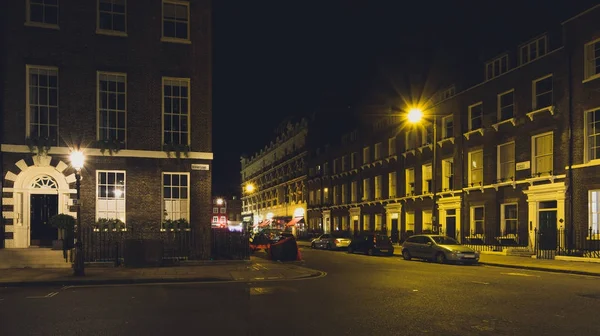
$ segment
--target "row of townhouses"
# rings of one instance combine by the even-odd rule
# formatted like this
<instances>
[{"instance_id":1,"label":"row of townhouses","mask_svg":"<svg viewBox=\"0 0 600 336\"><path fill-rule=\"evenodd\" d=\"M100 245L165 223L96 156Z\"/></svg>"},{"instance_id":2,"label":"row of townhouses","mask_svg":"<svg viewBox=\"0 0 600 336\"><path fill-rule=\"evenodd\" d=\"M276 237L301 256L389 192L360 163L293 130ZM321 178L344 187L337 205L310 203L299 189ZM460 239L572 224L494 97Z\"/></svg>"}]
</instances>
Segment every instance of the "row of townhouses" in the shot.
<instances>
[{"instance_id":1,"label":"row of townhouses","mask_svg":"<svg viewBox=\"0 0 600 336\"><path fill-rule=\"evenodd\" d=\"M85 156L81 179L81 223L92 226L100 219L119 219L128 227L146 227L163 231L165 221L184 219L199 232L210 230L212 145L211 140L211 9L209 0L172 1L168 0L133 1L129 0L65 1L23 0L4 3L0 20L1 43L0 48L0 160L2 224L0 241L5 248L25 248L31 246L45 246L57 237L56 229L49 228L48 219L59 212L76 215L73 205L76 196L75 175L68 154L80 148Z\"/></svg>"}]
</instances>

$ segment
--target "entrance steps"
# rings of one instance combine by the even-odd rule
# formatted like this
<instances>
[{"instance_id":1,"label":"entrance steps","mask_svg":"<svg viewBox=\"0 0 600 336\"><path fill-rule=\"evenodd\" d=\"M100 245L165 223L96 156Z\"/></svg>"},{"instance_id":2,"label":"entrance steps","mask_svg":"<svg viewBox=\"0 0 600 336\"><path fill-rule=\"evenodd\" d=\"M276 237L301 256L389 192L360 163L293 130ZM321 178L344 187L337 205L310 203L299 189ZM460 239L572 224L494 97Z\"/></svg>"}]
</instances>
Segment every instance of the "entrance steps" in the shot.
<instances>
[{"instance_id":1,"label":"entrance steps","mask_svg":"<svg viewBox=\"0 0 600 336\"><path fill-rule=\"evenodd\" d=\"M0 249L0 269L17 268L71 268L71 263L65 261L62 250L52 250L49 248L41 248L31 247L29 248L10 248Z\"/></svg>"}]
</instances>

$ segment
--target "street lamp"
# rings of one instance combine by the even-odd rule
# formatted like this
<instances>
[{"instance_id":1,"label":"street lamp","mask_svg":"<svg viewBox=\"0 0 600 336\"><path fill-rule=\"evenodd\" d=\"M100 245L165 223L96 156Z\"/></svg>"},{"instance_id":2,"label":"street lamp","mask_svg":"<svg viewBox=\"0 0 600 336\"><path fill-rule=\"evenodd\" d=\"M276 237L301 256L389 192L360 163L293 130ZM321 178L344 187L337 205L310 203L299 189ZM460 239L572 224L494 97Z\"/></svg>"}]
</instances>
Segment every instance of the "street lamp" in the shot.
<instances>
[{"instance_id":1,"label":"street lamp","mask_svg":"<svg viewBox=\"0 0 600 336\"><path fill-rule=\"evenodd\" d=\"M433 113L433 139L432 150L433 154L432 163L432 191L433 195L432 200L432 226L435 232L439 234L439 228L437 224L437 190L436 186L437 162L437 116ZM422 109L418 108L412 108L408 111L407 118L411 123L416 124L423 122L423 113Z\"/></svg>"},{"instance_id":2,"label":"street lamp","mask_svg":"<svg viewBox=\"0 0 600 336\"><path fill-rule=\"evenodd\" d=\"M255 188L256 187L252 184L248 184L245 186L245 190L247 193L251 193L254 192Z\"/></svg>"},{"instance_id":3,"label":"street lamp","mask_svg":"<svg viewBox=\"0 0 600 336\"><path fill-rule=\"evenodd\" d=\"M73 150L70 155L71 166L75 169L77 200L77 214L76 237L75 249L74 276L85 276L84 267L84 261L82 241L81 228L81 207L80 198L81 176L81 169L83 168L85 157L82 151L78 150Z\"/></svg>"}]
</instances>

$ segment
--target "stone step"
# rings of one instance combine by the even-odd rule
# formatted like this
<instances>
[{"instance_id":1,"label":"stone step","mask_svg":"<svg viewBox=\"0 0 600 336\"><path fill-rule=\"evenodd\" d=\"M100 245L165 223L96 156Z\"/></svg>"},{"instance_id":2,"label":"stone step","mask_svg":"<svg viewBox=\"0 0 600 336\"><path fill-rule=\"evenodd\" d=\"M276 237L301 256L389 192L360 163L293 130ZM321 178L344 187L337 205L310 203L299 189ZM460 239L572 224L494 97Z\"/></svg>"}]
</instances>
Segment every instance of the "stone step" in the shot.
<instances>
[{"instance_id":1,"label":"stone step","mask_svg":"<svg viewBox=\"0 0 600 336\"><path fill-rule=\"evenodd\" d=\"M24 249L0 249L0 269L15 268L23 268L27 267L36 268L67 268L72 267L70 263L65 261L62 251L45 248L26 248Z\"/></svg>"}]
</instances>

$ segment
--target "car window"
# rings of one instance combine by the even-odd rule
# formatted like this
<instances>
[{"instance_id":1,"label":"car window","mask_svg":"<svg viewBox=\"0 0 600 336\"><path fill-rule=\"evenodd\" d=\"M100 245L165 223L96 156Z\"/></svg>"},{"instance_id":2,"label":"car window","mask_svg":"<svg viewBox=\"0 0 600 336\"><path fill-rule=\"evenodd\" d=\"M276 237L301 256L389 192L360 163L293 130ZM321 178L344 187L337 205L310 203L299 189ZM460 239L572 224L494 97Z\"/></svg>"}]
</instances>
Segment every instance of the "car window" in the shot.
<instances>
[{"instance_id":1,"label":"car window","mask_svg":"<svg viewBox=\"0 0 600 336\"><path fill-rule=\"evenodd\" d=\"M412 236L414 237L409 237L406 241L406 242L413 243L417 243L418 241L418 237L416 237Z\"/></svg>"},{"instance_id":2,"label":"car window","mask_svg":"<svg viewBox=\"0 0 600 336\"><path fill-rule=\"evenodd\" d=\"M415 238L417 238L417 241L416 242L420 244L428 244L426 243L431 241L430 240L427 236L420 236Z\"/></svg>"},{"instance_id":3,"label":"car window","mask_svg":"<svg viewBox=\"0 0 600 336\"><path fill-rule=\"evenodd\" d=\"M450 237L444 236L435 236L431 238L438 244L441 245L460 245L460 243L454 239Z\"/></svg>"}]
</instances>

